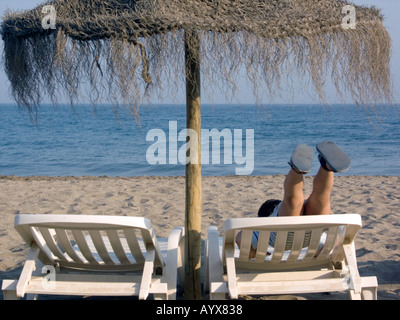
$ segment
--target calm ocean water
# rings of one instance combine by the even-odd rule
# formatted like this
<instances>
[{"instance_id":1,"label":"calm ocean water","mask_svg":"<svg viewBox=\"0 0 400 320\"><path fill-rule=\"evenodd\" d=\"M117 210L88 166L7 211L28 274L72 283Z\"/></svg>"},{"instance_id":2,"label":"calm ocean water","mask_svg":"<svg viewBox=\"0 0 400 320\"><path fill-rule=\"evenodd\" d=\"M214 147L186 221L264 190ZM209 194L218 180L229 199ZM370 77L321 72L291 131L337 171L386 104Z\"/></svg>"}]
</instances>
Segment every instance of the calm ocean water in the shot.
<instances>
[{"instance_id":1,"label":"calm ocean water","mask_svg":"<svg viewBox=\"0 0 400 320\"><path fill-rule=\"evenodd\" d=\"M68 106L43 106L39 108L37 125L32 123L27 112L21 111L14 105L0 105L0 175L20 175L81 176L86 175L103 176L180 176L185 174L185 165L178 152L185 142L178 138L180 134L185 137L186 110L184 105L169 105L141 107L140 127L133 118L121 109L117 119L111 107L99 107L94 115L89 106L76 106L75 112ZM287 162L294 147L299 143L315 144L325 140L334 141L346 151L352 160L352 167L344 175L400 175L400 107L377 107L376 112L368 112L353 105L323 106L319 105L301 105L295 106L269 105L262 108L252 105L218 105L214 106L202 106L202 128L209 133L225 133L227 138L220 140L220 150L209 141L209 161L203 161L202 172L203 176L218 175L233 175L242 172L258 175L286 174L289 168ZM318 162L316 155L311 175L316 173ZM206 146L203 138L202 153L207 155ZM166 164L150 164L157 160ZM218 161L218 149L221 155Z\"/></svg>"}]
</instances>

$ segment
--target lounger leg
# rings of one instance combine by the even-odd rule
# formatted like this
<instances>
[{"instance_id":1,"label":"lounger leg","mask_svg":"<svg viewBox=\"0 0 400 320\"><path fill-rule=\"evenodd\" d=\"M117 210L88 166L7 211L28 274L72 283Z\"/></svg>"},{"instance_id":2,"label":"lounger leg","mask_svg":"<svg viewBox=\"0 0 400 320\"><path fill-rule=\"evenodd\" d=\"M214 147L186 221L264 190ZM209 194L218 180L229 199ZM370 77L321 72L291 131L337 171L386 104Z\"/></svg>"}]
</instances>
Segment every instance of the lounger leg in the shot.
<instances>
[{"instance_id":1,"label":"lounger leg","mask_svg":"<svg viewBox=\"0 0 400 320\"><path fill-rule=\"evenodd\" d=\"M353 300L361 300L361 295L360 293L356 293L355 290L351 289L349 292L350 299Z\"/></svg>"},{"instance_id":2,"label":"lounger leg","mask_svg":"<svg viewBox=\"0 0 400 320\"><path fill-rule=\"evenodd\" d=\"M212 300L226 300L226 295L228 292L227 282L214 282L210 284L210 288L209 299Z\"/></svg>"},{"instance_id":3,"label":"lounger leg","mask_svg":"<svg viewBox=\"0 0 400 320\"><path fill-rule=\"evenodd\" d=\"M168 300L168 294L153 294L154 301L155 300Z\"/></svg>"},{"instance_id":4,"label":"lounger leg","mask_svg":"<svg viewBox=\"0 0 400 320\"><path fill-rule=\"evenodd\" d=\"M377 300L377 289L376 287L373 287L369 288L363 288L362 291L362 299L365 300Z\"/></svg>"},{"instance_id":5,"label":"lounger leg","mask_svg":"<svg viewBox=\"0 0 400 320\"><path fill-rule=\"evenodd\" d=\"M19 300L22 298L17 296L16 291L18 280L3 280L2 287L4 300ZM26 294L26 300L37 300L37 295L35 294Z\"/></svg>"},{"instance_id":6,"label":"lounger leg","mask_svg":"<svg viewBox=\"0 0 400 320\"><path fill-rule=\"evenodd\" d=\"M365 277L361 278L362 289L361 294L361 298L364 300L377 300L377 289L378 285L377 278L374 276L370 277Z\"/></svg>"},{"instance_id":7,"label":"lounger leg","mask_svg":"<svg viewBox=\"0 0 400 320\"><path fill-rule=\"evenodd\" d=\"M351 289L349 293L352 300L377 300L377 289L378 285L376 277L372 276L373 277L364 277L360 278L361 280L361 292L356 294L354 289Z\"/></svg>"},{"instance_id":8,"label":"lounger leg","mask_svg":"<svg viewBox=\"0 0 400 320\"><path fill-rule=\"evenodd\" d=\"M21 297L17 297L16 291L16 287L18 282L17 280L3 280L2 284L3 298L5 300L19 300L20 298Z\"/></svg>"},{"instance_id":9,"label":"lounger leg","mask_svg":"<svg viewBox=\"0 0 400 320\"><path fill-rule=\"evenodd\" d=\"M210 300L226 300L226 294L216 293L210 293Z\"/></svg>"}]
</instances>

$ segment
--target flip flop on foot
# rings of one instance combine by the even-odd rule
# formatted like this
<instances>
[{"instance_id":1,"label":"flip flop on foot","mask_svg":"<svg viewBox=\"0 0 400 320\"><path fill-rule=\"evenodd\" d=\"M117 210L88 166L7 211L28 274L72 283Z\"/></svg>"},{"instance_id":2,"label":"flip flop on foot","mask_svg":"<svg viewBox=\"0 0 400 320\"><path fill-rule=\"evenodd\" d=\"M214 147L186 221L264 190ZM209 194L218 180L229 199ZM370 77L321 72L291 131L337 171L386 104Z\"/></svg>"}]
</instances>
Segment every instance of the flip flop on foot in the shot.
<instances>
[{"instance_id":1,"label":"flip flop on foot","mask_svg":"<svg viewBox=\"0 0 400 320\"><path fill-rule=\"evenodd\" d=\"M322 142L317 144L316 148L319 153L318 157L321 165L325 170L336 172L343 172L349 169L350 165L350 159L347 154L336 145L332 142L326 141L328 142Z\"/></svg>"},{"instance_id":2,"label":"flip flop on foot","mask_svg":"<svg viewBox=\"0 0 400 320\"><path fill-rule=\"evenodd\" d=\"M313 159L314 151L312 147L304 144L300 144L298 145L297 145L291 156L291 158L289 164L295 172L299 173L300 174L305 174L309 172L311 168Z\"/></svg>"}]
</instances>

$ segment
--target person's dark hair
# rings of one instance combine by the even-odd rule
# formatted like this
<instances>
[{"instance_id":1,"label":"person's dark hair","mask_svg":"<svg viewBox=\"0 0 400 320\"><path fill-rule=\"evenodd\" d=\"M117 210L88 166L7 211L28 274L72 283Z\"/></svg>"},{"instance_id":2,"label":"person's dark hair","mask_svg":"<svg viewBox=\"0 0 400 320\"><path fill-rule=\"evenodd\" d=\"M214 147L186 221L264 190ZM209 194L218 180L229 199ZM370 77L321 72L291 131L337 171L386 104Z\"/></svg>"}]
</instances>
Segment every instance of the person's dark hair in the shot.
<instances>
[{"instance_id":1,"label":"person's dark hair","mask_svg":"<svg viewBox=\"0 0 400 320\"><path fill-rule=\"evenodd\" d=\"M271 199L264 202L259 209L258 213L258 217L266 217L270 216L275 208L281 201L282 200Z\"/></svg>"}]
</instances>

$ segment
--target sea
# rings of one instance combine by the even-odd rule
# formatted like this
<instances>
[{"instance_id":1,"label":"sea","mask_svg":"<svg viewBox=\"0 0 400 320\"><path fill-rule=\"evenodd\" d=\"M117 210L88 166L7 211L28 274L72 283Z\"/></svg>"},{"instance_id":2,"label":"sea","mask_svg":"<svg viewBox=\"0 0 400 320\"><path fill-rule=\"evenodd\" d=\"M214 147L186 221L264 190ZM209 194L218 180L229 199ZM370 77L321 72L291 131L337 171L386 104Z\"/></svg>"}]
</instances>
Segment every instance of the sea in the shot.
<instances>
[{"instance_id":1,"label":"sea","mask_svg":"<svg viewBox=\"0 0 400 320\"><path fill-rule=\"evenodd\" d=\"M186 106L177 104L140 106L138 118L122 107L117 109L107 105L98 106L95 110L90 105L77 105L72 108L68 105L43 105L37 108L36 118L13 104L0 104L0 175L33 176L99 176L120 177L143 176L185 176L185 163L191 161L196 145L195 133L186 129ZM352 161L350 169L342 175L400 176L400 105L376 106L375 109L359 107L355 105L251 105L239 104L201 106L201 159L203 176L251 175L256 176L286 174L289 169L288 161L295 146L301 142L313 146L322 141L333 141L348 154ZM316 154L310 176L317 172L319 165Z\"/></svg>"}]
</instances>

